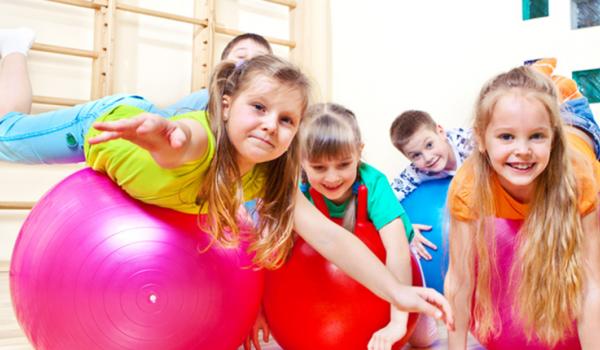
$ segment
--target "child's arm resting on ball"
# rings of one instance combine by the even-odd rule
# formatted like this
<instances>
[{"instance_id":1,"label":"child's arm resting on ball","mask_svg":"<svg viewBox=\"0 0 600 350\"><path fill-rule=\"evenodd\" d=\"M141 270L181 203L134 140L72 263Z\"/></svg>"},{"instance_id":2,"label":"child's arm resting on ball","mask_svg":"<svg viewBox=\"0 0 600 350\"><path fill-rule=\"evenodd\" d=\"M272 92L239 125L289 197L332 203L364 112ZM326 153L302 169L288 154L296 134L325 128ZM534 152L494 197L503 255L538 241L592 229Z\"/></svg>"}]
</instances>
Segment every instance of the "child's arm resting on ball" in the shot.
<instances>
[{"instance_id":1,"label":"child's arm resting on ball","mask_svg":"<svg viewBox=\"0 0 600 350\"><path fill-rule=\"evenodd\" d=\"M443 319L449 328L453 328L453 318L449 303L443 296L432 289L401 285L371 251L357 238L349 232L326 218L302 195L297 194L296 199L294 227L298 234L308 243L327 259L331 261L378 296L387 301L400 310L408 312L422 312L437 319Z\"/></svg>"}]
</instances>

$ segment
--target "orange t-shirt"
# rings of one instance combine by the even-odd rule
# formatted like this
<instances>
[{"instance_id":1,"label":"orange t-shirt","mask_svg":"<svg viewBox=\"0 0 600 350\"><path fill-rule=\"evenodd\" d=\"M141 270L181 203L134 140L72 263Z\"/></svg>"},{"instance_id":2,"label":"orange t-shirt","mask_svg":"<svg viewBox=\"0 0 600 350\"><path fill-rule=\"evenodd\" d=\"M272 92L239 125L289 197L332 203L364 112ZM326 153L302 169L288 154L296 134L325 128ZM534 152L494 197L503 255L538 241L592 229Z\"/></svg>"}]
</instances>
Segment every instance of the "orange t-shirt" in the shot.
<instances>
[{"instance_id":1,"label":"orange t-shirt","mask_svg":"<svg viewBox=\"0 0 600 350\"><path fill-rule=\"evenodd\" d=\"M583 215L588 214L596 207L600 190L600 163L596 160L594 152L588 143L576 134L567 133L568 145L582 154L584 159L580 157L573 157L572 163L576 178L579 201L578 202L579 212ZM473 202L474 172L472 160L468 159L457 172L450 186L448 196L448 207L451 215L456 219L463 221L471 221L477 219L481 206ZM495 173L491 182L494 203L496 210L496 217L517 220L522 220L526 218L529 212L529 204L520 202L513 198L500 184ZM593 178L589 173L589 163L593 169Z\"/></svg>"}]
</instances>

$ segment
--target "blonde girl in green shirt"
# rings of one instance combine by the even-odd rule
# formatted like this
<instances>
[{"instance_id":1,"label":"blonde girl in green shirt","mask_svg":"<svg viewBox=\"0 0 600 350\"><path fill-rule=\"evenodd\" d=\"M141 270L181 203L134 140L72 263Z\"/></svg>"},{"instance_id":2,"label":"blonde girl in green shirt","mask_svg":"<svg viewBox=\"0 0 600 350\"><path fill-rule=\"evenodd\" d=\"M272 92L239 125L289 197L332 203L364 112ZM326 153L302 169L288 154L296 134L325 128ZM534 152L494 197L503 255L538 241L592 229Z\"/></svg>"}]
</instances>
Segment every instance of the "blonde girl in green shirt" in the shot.
<instances>
[{"instance_id":1,"label":"blonde girl in green shirt","mask_svg":"<svg viewBox=\"0 0 600 350\"><path fill-rule=\"evenodd\" d=\"M223 61L212 75L209 91L208 123L201 123L202 117L171 120L147 113L139 113L117 120L95 123L94 128L101 133L87 135L90 159L94 157L94 149L107 141L121 139L129 141L132 148L143 148L148 157L127 156L121 160L133 163L139 169L160 167L176 173L170 173L174 177L196 178L184 186L183 191L194 189L198 212L206 212L209 232L219 241L225 244L235 244L239 238L238 218L244 211L243 202L248 199L243 184L260 189L256 191L258 219L255 237L249 249L255 253L254 262L259 266L272 269L282 265L293 243L293 231L297 232L322 255L333 262L358 281L401 311L422 312L446 321L450 328L453 322L449 306L444 297L431 289L411 287L400 283L370 251L354 236L322 215L303 195L299 195L297 186L300 172L299 145L296 136L309 100L309 81L294 65L271 55L263 55L238 64ZM107 167L97 162L101 157L110 163L110 155L95 157L96 169L119 168L113 165ZM130 177L122 189L129 192L127 187L144 188ZM147 188L151 188L153 179L145 178ZM109 175L119 184L118 172ZM255 180L243 181L249 174ZM176 171L182 167L187 168L182 173Z\"/></svg>"}]
</instances>

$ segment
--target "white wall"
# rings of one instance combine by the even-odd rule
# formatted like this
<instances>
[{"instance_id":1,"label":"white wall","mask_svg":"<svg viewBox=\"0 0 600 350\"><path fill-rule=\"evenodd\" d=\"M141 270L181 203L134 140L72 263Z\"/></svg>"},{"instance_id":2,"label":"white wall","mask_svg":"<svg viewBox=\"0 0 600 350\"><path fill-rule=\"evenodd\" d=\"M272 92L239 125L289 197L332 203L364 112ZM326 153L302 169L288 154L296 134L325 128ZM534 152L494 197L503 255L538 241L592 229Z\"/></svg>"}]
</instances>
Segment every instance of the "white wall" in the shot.
<instances>
[{"instance_id":1,"label":"white wall","mask_svg":"<svg viewBox=\"0 0 600 350\"><path fill-rule=\"evenodd\" d=\"M114 93L124 92L141 94L160 106L172 103L190 92L191 78L192 25L117 11L117 17ZM49 44L93 50L94 11L42 0L0 0L0 28L27 26L36 30L38 43ZM29 57L29 66L34 94L88 100L90 96L91 76L91 60L31 51ZM267 36L285 39L289 38L289 11L287 7L256 0L216 0L217 24L230 28L258 33ZM0 201L35 201L53 185L84 165L56 166L28 166L0 163ZM14 242L27 211L16 211L0 210L0 261L9 260ZM120 0L120 2L189 17L193 16L194 0ZM231 37L217 34L214 45L215 49L214 62L218 61L222 50ZM289 51L286 47L274 45L275 54L287 57ZM40 112L57 108L49 106L34 105L33 112Z\"/></svg>"},{"instance_id":2,"label":"white wall","mask_svg":"<svg viewBox=\"0 0 600 350\"><path fill-rule=\"evenodd\" d=\"M422 109L428 111L442 125L448 127L468 126L476 96L483 83L494 75L520 64L525 60L543 57L558 57L557 72L570 77L571 71L600 67L600 27L570 30L570 0L550 1L550 17L522 21L521 1L491 1L471 0L449 1L397 1L375 0L367 2L354 0L331 0L332 24L332 64L333 100L353 109L359 118L366 145L363 159L381 169L391 178L408 163L401 154L395 150L389 139L389 127L393 119L406 109ZM592 107L596 115L600 115L600 105Z\"/></svg>"}]
</instances>

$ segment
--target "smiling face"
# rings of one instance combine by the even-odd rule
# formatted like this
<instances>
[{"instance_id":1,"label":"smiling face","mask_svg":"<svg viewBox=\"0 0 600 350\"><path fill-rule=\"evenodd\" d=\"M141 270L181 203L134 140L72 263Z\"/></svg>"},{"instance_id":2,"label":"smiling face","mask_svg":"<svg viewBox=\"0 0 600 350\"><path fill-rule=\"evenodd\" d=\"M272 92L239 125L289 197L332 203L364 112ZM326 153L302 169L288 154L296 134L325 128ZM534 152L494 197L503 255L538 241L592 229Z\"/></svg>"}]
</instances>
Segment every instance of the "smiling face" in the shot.
<instances>
[{"instance_id":1,"label":"smiling face","mask_svg":"<svg viewBox=\"0 0 600 350\"><path fill-rule=\"evenodd\" d=\"M227 95L223 96L223 116L225 120L227 135L236 152L236 161L242 174L246 173L256 164L270 161L277 158L286 152L297 132L301 117L304 99L300 91L296 88L284 85L273 79L265 76L256 76L246 89L233 98Z\"/></svg>"},{"instance_id":2,"label":"smiling face","mask_svg":"<svg viewBox=\"0 0 600 350\"><path fill-rule=\"evenodd\" d=\"M352 194L352 187L357 177L358 166L360 159L359 154L352 154L347 156L343 156L338 158L313 160L302 160L302 166L307 176L308 181L312 187L328 199L337 204L341 204L348 200Z\"/></svg>"},{"instance_id":3,"label":"smiling face","mask_svg":"<svg viewBox=\"0 0 600 350\"><path fill-rule=\"evenodd\" d=\"M434 131L426 126L421 127L411 136L406 144L402 148L403 154L420 170L427 173L439 173L445 170L456 170L456 160L453 152L446 138L446 135L442 127L438 125Z\"/></svg>"},{"instance_id":4,"label":"smiling face","mask_svg":"<svg viewBox=\"0 0 600 350\"><path fill-rule=\"evenodd\" d=\"M494 108L490 122L485 131L483 143L479 141L481 151L487 152L489 161L493 169L498 175L500 183L505 190L516 199L524 203L529 202L534 191L537 177L547 168L550 157L553 134L549 116L543 104L534 98L530 98L517 94L509 94L500 98Z\"/></svg>"}]
</instances>

